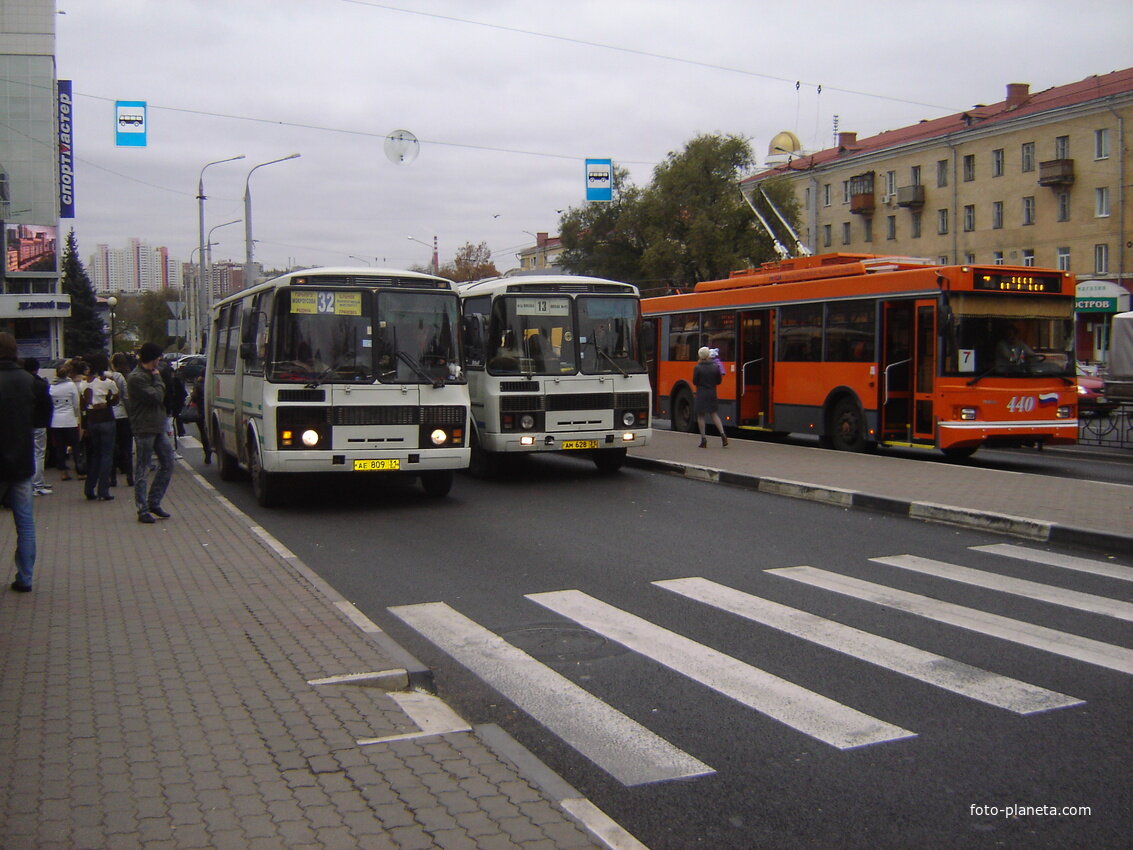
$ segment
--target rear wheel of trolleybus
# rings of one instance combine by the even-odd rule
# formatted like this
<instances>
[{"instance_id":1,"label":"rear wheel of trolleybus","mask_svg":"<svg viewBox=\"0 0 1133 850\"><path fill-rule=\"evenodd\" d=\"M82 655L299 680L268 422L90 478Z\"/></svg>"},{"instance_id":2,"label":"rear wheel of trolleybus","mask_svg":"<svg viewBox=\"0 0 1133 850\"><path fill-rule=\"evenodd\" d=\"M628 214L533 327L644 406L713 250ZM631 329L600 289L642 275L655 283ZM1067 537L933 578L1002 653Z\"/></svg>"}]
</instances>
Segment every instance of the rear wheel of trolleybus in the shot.
<instances>
[{"instance_id":1,"label":"rear wheel of trolleybus","mask_svg":"<svg viewBox=\"0 0 1133 850\"><path fill-rule=\"evenodd\" d=\"M836 401L831 409L826 432L822 439L823 445L840 451L861 452L866 450L867 446L864 417L860 407L854 399L844 396Z\"/></svg>"},{"instance_id":2,"label":"rear wheel of trolleybus","mask_svg":"<svg viewBox=\"0 0 1133 850\"><path fill-rule=\"evenodd\" d=\"M616 448L610 449L597 450L593 452L592 458L599 472L605 474L611 474L617 472L623 466L627 456L627 448Z\"/></svg>"},{"instance_id":3,"label":"rear wheel of trolleybus","mask_svg":"<svg viewBox=\"0 0 1133 850\"><path fill-rule=\"evenodd\" d=\"M216 455L218 474L222 481L235 481L239 474L238 460L230 453L225 450L221 437L221 432L218 417L214 415L210 420L209 426L211 446Z\"/></svg>"},{"instance_id":4,"label":"rear wheel of trolleybus","mask_svg":"<svg viewBox=\"0 0 1133 850\"><path fill-rule=\"evenodd\" d=\"M254 496L259 504L263 507L274 507L281 503L283 493L283 487L280 475L264 471L263 465L258 445L250 438L248 463Z\"/></svg>"},{"instance_id":5,"label":"rear wheel of trolleybus","mask_svg":"<svg viewBox=\"0 0 1133 850\"><path fill-rule=\"evenodd\" d=\"M450 492L454 479L454 472L450 470L434 470L420 473L421 484L427 496L434 498L440 498L445 496Z\"/></svg>"},{"instance_id":6,"label":"rear wheel of trolleybus","mask_svg":"<svg viewBox=\"0 0 1133 850\"><path fill-rule=\"evenodd\" d=\"M696 421L692 394L687 387L681 387L672 395L670 418L671 430L681 432L694 432L696 428Z\"/></svg>"}]
</instances>

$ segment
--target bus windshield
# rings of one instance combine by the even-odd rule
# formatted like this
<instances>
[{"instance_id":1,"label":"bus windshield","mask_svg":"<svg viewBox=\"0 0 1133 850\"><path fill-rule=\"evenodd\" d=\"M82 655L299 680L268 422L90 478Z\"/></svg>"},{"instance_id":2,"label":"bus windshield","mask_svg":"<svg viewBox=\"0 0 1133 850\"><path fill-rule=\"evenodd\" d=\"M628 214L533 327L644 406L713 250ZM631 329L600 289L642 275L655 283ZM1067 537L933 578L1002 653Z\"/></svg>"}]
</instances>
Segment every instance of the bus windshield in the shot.
<instances>
[{"instance_id":1,"label":"bus windshield","mask_svg":"<svg viewBox=\"0 0 1133 850\"><path fill-rule=\"evenodd\" d=\"M578 336L582 372L592 374L619 373L623 374L644 372L645 368L639 345L639 306L636 298L581 296L578 300Z\"/></svg>"},{"instance_id":2,"label":"bus windshield","mask_svg":"<svg viewBox=\"0 0 1133 850\"><path fill-rule=\"evenodd\" d=\"M950 297L951 320L943 325L945 349L945 374L975 377L1040 376L1075 377L1072 301L1014 295L955 293Z\"/></svg>"},{"instance_id":3,"label":"bus windshield","mask_svg":"<svg viewBox=\"0 0 1133 850\"><path fill-rule=\"evenodd\" d=\"M570 298L565 296L543 295L498 297L493 304L488 336L488 370L494 374L554 374L577 372L574 326Z\"/></svg>"},{"instance_id":4,"label":"bus windshield","mask_svg":"<svg viewBox=\"0 0 1133 850\"><path fill-rule=\"evenodd\" d=\"M310 383L356 383L361 382L436 383L461 377L455 338L457 302L455 294L437 293L386 292L284 289L277 300L277 319L268 378L275 381Z\"/></svg>"}]
</instances>

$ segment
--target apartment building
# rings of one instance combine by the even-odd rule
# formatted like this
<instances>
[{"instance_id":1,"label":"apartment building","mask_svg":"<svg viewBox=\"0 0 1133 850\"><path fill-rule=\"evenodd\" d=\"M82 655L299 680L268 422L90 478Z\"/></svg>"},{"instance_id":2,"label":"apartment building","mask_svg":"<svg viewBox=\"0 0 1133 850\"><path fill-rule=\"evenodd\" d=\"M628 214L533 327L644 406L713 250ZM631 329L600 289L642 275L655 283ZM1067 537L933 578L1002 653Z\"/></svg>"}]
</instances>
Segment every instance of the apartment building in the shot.
<instances>
[{"instance_id":1,"label":"apartment building","mask_svg":"<svg viewBox=\"0 0 1133 850\"><path fill-rule=\"evenodd\" d=\"M125 249L113 248L105 244L99 244L88 259L87 268L94 290L99 293L138 293L146 291L159 291L170 288L179 290L182 286L182 266L180 262L170 257L168 249L163 246L153 247L136 238L131 238Z\"/></svg>"},{"instance_id":2,"label":"apartment building","mask_svg":"<svg viewBox=\"0 0 1133 850\"><path fill-rule=\"evenodd\" d=\"M1101 362L1108 347L1109 316L1128 309L1133 283L1133 244L1129 231L1133 220L1133 172L1129 160L1129 137L1133 108L1133 68L1033 93L1025 82L1008 84L1003 101L861 139L853 132L839 133L837 147L815 152L785 150L782 142L793 134L779 133L771 145L766 169L743 180L741 189L753 201L762 182L776 177L790 180L804 214L800 236L813 253L858 252L927 257L946 264L979 263L1050 267L1073 271L1079 278L1078 357Z\"/></svg>"},{"instance_id":3,"label":"apartment building","mask_svg":"<svg viewBox=\"0 0 1133 850\"><path fill-rule=\"evenodd\" d=\"M532 271L555 272L561 271L558 261L563 250L561 238L557 236L551 236L546 232L537 232L536 237L536 245L520 250L516 255L521 271Z\"/></svg>"}]
</instances>

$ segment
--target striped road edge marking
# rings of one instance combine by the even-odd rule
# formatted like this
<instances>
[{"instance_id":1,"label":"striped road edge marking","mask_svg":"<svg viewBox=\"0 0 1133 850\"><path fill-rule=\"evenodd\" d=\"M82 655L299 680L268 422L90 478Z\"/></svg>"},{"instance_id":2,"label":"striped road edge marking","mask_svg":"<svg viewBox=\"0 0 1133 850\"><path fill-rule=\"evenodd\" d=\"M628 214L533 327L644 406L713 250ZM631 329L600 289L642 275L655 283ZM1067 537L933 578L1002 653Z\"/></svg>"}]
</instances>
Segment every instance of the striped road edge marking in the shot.
<instances>
[{"instance_id":1,"label":"striped road edge marking","mask_svg":"<svg viewBox=\"0 0 1133 850\"><path fill-rule=\"evenodd\" d=\"M980 669L944 656L938 655L731 588L700 577L653 582L659 587L841 653L981 702L1023 715L1083 704L1082 700Z\"/></svg>"},{"instance_id":2,"label":"striped road edge marking","mask_svg":"<svg viewBox=\"0 0 1133 850\"><path fill-rule=\"evenodd\" d=\"M889 557L871 558L872 562L880 563L923 574L1084 611L1133 622L1133 604L1121 601L1022 579L1015 578L913 555L900 555Z\"/></svg>"},{"instance_id":3,"label":"striped road edge marking","mask_svg":"<svg viewBox=\"0 0 1133 850\"><path fill-rule=\"evenodd\" d=\"M808 566L768 569L767 573L927 618L943 623L1127 674L1133 674L1133 650L1026 622L961 606Z\"/></svg>"},{"instance_id":4,"label":"striped road edge marking","mask_svg":"<svg viewBox=\"0 0 1133 850\"><path fill-rule=\"evenodd\" d=\"M847 749L914 737L915 733L884 722L623 611L576 590L529 594L529 599L627 647L671 669L790 727L839 749Z\"/></svg>"},{"instance_id":5,"label":"striped road edge marking","mask_svg":"<svg viewBox=\"0 0 1133 850\"><path fill-rule=\"evenodd\" d=\"M1011 558L1024 560L1077 571L1094 575L1126 581L1133 581L1133 568L1105 561L1057 553L1011 544L994 544L970 547L973 551L985 552Z\"/></svg>"},{"instance_id":6,"label":"striped road edge marking","mask_svg":"<svg viewBox=\"0 0 1133 850\"><path fill-rule=\"evenodd\" d=\"M705 775L715 772L711 767L690 756L540 662L442 602L391 607L390 612L408 624L620 782L630 786Z\"/></svg>"}]
</instances>

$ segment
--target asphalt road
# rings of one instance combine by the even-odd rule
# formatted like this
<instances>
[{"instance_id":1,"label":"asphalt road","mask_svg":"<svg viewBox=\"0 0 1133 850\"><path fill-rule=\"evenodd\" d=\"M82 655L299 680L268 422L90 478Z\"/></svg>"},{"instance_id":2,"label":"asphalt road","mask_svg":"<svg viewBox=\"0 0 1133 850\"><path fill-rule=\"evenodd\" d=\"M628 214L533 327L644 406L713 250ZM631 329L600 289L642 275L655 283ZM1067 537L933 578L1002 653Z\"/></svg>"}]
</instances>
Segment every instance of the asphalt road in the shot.
<instances>
[{"instance_id":1,"label":"asphalt road","mask_svg":"<svg viewBox=\"0 0 1133 850\"><path fill-rule=\"evenodd\" d=\"M574 458L542 458L519 465L507 479L484 481L461 475L448 499L429 501L415 484L372 479L304 489L301 499L268 512L254 504L247 483L224 484L208 467L199 467L219 489L435 672L438 693L468 720L498 723L650 848L1128 846L1133 805L1128 766L1133 761L1130 612L1133 608L1133 572L1100 575L972 548L1020 541L627 469L614 476L597 476L591 463ZM994 616L963 627L867 598L896 591L930 608L937 601ZM1038 584L990 588L967 583L936 562L978 570L974 578L1022 579ZM697 594L727 591L757 619L721 609ZM1007 806L1089 806L1089 815L1032 811L1011 818ZM851 646L860 655L882 652L882 663L846 654ZM657 585L694 576L713 582ZM1053 638L1018 621L1058 632ZM1065 645L1086 647L1067 658ZM962 611L944 606L946 621Z\"/></svg>"}]
</instances>

